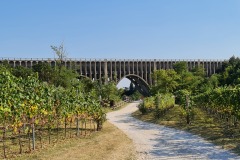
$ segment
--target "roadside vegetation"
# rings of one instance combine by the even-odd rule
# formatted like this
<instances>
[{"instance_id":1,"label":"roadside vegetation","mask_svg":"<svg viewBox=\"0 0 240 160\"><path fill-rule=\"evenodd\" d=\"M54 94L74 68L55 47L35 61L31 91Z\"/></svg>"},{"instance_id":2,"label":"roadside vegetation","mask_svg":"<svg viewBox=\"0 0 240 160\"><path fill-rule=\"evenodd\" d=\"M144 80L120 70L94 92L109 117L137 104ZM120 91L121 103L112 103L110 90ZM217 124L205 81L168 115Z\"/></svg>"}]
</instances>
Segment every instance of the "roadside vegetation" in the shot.
<instances>
[{"instance_id":1,"label":"roadside vegetation","mask_svg":"<svg viewBox=\"0 0 240 160\"><path fill-rule=\"evenodd\" d=\"M115 82L110 82L103 84L104 80L94 81L86 78L82 78L78 75L77 70L70 70L63 65L63 61L65 57L65 51L63 45L58 46L60 47L51 46L58 57L57 66L52 66L48 63L38 63L31 68L27 68L19 66L14 68L6 63L0 64L0 136L0 149L1 151L0 158L13 158L23 154L28 153L55 145L61 141L69 141L69 139L83 138L91 135L97 131L101 131L106 118L106 111L118 105L121 101L122 91L117 89Z\"/></svg>"},{"instance_id":2,"label":"roadside vegetation","mask_svg":"<svg viewBox=\"0 0 240 160\"><path fill-rule=\"evenodd\" d=\"M220 145L224 148L232 150L240 155L240 149L239 145L240 139L240 99L239 101L240 93L240 76L239 72L240 66L240 59L233 57L223 63L222 68L218 68L217 72L209 77L205 73L203 66L197 66L191 70L188 70L186 62L179 62L174 65L173 69L165 70L156 70L152 75L156 84L151 89L152 96L144 99L143 103L139 105L139 111L133 114L136 117L143 120L173 127L191 132L200 135L216 144Z\"/></svg>"}]
</instances>

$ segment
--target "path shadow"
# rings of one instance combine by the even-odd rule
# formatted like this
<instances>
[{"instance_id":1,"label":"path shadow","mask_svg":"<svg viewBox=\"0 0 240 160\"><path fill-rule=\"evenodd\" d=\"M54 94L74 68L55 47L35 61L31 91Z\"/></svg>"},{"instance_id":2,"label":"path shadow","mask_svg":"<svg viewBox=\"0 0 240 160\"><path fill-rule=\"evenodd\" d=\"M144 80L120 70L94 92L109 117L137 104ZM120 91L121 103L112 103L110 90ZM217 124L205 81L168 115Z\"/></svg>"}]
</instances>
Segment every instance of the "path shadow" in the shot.
<instances>
[{"instance_id":1,"label":"path shadow","mask_svg":"<svg viewBox=\"0 0 240 160\"><path fill-rule=\"evenodd\" d=\"M151 149L147 152L151 155L157 159L176 159L177 157L183 159L212 159L221 160L236 159L240 159L240 157L236 156L235 154L228 151L215 146L212 144L206 141L202 138L196 135L183 131L172 128L167 127L160 125L150 123L141 121L133 117L128 113L125 114L117 115L115 117L114 123L124 123L130 126L131 130L138 132L150 130L152 131L156 131L157 133L150 135L151 139L149 139L153 145Z\"/></svg>"}]
</instances>

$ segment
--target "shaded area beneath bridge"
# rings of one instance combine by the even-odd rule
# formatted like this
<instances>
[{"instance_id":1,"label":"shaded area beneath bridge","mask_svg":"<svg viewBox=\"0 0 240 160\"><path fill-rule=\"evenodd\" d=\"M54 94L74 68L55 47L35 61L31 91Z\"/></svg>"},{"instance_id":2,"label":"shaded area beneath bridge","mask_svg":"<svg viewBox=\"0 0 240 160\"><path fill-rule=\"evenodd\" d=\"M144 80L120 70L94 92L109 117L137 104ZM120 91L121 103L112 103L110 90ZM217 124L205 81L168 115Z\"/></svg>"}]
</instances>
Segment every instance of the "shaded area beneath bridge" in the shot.
<instances>
[{"instance_id":1,"label":"shaded area beneath bridge","mask_svg":"<svg viewBox=\"0 0 240 160\"><path fill-rule=\"evenodd\" d=\"M144 97L146 97L150 96L150 90L149 86L145 80L144 80L140 77L136 75L128 75L124 77L128 79L132 82L130 83L133 83L135 87L135 90L138 90L140 94L141 93Z\"/></svg>"}]
</instances>

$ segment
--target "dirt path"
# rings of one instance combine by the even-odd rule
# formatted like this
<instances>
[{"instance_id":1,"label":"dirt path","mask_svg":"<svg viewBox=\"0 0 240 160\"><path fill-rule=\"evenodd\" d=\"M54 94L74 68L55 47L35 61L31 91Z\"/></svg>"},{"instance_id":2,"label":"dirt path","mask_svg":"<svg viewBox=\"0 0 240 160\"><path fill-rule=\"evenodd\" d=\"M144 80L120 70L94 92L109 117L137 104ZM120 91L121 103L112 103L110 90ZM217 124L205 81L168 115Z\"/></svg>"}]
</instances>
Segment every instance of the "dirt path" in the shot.
<instances>
[{"instance_id":1,"label":"dirt path","mask_svg":"<svg viewBox=\"0 0 240 160\"><path fill-rule=\"evenodd\" d=\"M212 144L204 140L200 137L186 132L170 128L141 121L131 117L131 113L139 109L136 107L138 103L131 103L126 107L120 110L113 112L107 114L108 121L115 125L120 129L124 131L127 136L132 139L136 147L137 154L138 160L145 159L155 159L159 160L164 159L164 160L175 159L209 159L223 160L230 159L240 159L240 158L234 154L215 146Z\"/></svg>"}]
</instances>

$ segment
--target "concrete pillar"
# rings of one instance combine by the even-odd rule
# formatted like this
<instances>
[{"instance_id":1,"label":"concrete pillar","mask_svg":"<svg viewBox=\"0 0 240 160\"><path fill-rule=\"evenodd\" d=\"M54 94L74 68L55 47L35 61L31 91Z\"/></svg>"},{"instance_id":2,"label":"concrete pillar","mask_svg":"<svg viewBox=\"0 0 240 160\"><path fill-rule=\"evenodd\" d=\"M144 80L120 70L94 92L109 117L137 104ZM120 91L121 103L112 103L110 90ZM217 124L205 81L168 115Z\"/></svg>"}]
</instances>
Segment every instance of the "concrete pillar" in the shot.
<instances>
[{"instance_id":1,"label":"concrete pillar","mask_svg":"<svg viewBox=\"0 0 240 160\"><path fill-rule=\"evenodd\" d=\"M104 63L104 81L106 85L108 82L108 75L107 64L107 60L105 58Z\"/></svg>"},{"instance_id":2,"label":"concrete pillar","mask_svg":"<svg viewBox=\"0 0 240 160\"><path fill-rule=\"evenodd\" d=\"M139 73L139 68L138 67L139 61L137 59L137 68L136 66L137 70L137 75L140 76Z\"/></svg>"},{"instance_id":3,"label":"concrete pillar","mask_svg":"<svg viewBox=\"0 0 240 160\"><path fill-rule=\"evenodd\" d=\"M133 60L133 74L135 74L135 60Z\"/></svg>"},{"instance_id":4,"label":"concrete pillar","mask_svg":"<svg viewBox=\"0 0 240 160\"><path fill-rule=\"evenodd\" d=\"M97 80L97 73L96 64L96 60L95 58L94 65L94 79Z\"/></svg>"},{"instance_id":5,"label":"concrete pillar","mask_svg":"<svg viewBox=\"0 0 240 160\"><path fill-rule=\"evenodd\" d=\"M213 73L214 75L216 71L216 62L214 62L214 67L213 70L214 68Z\"/></svg>"},{"instance_id":6,"label":"concrete pillar","mask_svg":"<svg viewBox=\"0 0 240 160\"><path fill-rule=\"evenodd\" d=\"M150 61L150 65L149 72L148 71L150 83L148 84L152 85L152 79L151 75L152 67L152 61Z\"/></svg>"},{"instance_id":7,"label":"concrete pillar","mask_svg":"<svg viewBox=\"0 0 240 160\"><path fill-rule=\"evenodd\" d=\"M81 58L79 64L80 75L82 75L82 63Z\"/></svg>"},{"instance_id":8,"label":"concrete pillar","mask_svg":"<svg viewBox=\"0 0 240 160\"><path fill-rule=\"evenodd\" d=\"M130 69L131 71L130 60L128 60L128 73L126 74L130 74L131 73Z\"/></svg>"},{"instance_id":9,"label":"concrete pillar","mask_svg":"<svg viewBox=\"0 0 240 160\"><path fill-rule=\"evenodd\" d=\"M85 76L88 77L87 73L88 75L88 67L87 63L89 63L85 60L84 66L85 64L84 69L85 67Z\"/></svg>"},{"instance_id":10,"label":"concrete pillar","mask_svg":"<svg viewBox=\"0 0 240 160\"><path fill-rule=\"evenodd\" d=\"M113 78L113 74L112 61L110 61L110 79L112 82Z\"/></svg>"},{"instance_id":11,"label":"concrete pillar","mask_svg":"<svg viewBox=\"0 0 240 160\"><path fill-rule=\"evenodd\" d=\"M209 75L208 66L208 62L206 62L206 71L207 77Z\"/></svg>"},{"instance_id":12,"label":"concrete pillar","mask_svg":"<svg viewBox=\"0 0 240 160\"><path fill-rule=\"evenodd\" d=\"M114 79L116 83L117 81L117 76L118 72L117 74L117 69L116 58L115 61L114 66L115 64L114 69Z\"/></svg>"},{"instance_id":13,"label":"concrete pillar","mask_svg":"<svg viewBox=\"0 0 240 160\"><path fill-rule=\"evenodd\" d=\"M212 75L212 63L210 59L209 71L210 69L209 75L207 76Z\"/></svg>"},{"instance_id":14,"label":"concrete pillar","mask_svg":"<svg viewBox=\"0 0 240 160\"><path fill-rule=\"evenodd\" d=\"M92 81L93 76L92 78L92 63L90 58L90 63L89 61L90 65L89 69L90 67L89 72L90 75L89 76Z\"/></svg>"},{"instance_id":15,"label":"concrete pillar","mask_svg":"<svg viewBox=\"0 0 240 160\"><path fill-rule=\"evenodd\" d=\"M153 71L156 71L157 69L156 59L154 59L153 66Z\"/></svg>"},{"instance_id":16,"label":"concrete pillar","mask_svg":"<svg viewBox=\"0 0 240 160\"><path fill-rule=\"evenodd\" d=\"M124 72L123 70L124 77L126 74L126 69L125 62L125 58L124 60L124 65L123 63L124 67L123 66Z\"/></svg>"},{"instance_id":17,"label":"concrete pillar","mask_svg":"<svg viewBox=\"0 0 240 160\"><path fill-rule=\"evenodd\" d=\"M119 80L121 80L121 75L122 73L121 64L123 62L119 61Z\"/></svg>"},{"instance_id":18,"label":"concrete pillar","mask_svg":"<svg viewBox=\"0 0 240 160\"><path fill-rule=\"evenodd\" d=\"M148 62L146 60L145 63L145 81L149 82L148 81L148 74L147 76L148 68L148 64L147 66Z\"/></svg>"},{"instance_id":19,"label":"concrete pillar","mask_svg":"<svg viewBox=\"0 0 240 160\"><path fill-rule=\"evenodd\" d=\"M101 84L102 82L102 73L101 68L102 64L102 60L99 60L99 77Z\"/></svg>"}]
</instances>

